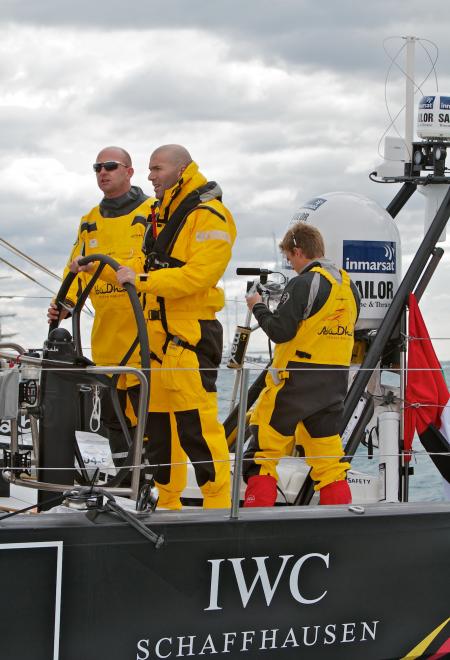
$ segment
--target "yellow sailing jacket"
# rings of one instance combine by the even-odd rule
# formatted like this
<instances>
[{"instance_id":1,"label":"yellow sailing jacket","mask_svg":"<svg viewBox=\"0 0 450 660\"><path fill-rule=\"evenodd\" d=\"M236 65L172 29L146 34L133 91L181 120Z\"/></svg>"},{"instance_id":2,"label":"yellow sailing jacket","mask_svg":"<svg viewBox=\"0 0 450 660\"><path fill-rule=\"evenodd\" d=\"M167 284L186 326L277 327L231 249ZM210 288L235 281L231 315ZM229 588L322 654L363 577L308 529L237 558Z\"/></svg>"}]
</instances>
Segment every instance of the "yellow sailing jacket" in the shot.
<instances>
[{"instance_id":1,"label":"yellow sailing jacket","mask_svg":"<svg viewBox=\"0 0 450 660\"><path fill-rule=\"evenodd\" d=\"M77 238L65 269L64 276L68 273L68 265L77 256L98 253L109 255L123 265L135 264L140 261L143 269L144 257L141 250L147 222L155 198L147 198L141 193L143 200L135 209L126 214L115 217L102 217L99 206L95 207L81 219ZM92 357L95 363L101 365L118 365L125 355L137 335L137 329L133 311L126 291L118 285L114 273L107 265L104 279L98 279L90 294L90 299L95 311L95 315L91 338ZM79 273L67 296L74 303L80 290L85 287L91 276L87 273ZM130 366L141 366L137 350L127 363Z\"/></svg>"},{"instance_id":2,"label":"yellow sailing jacket","mask_svg":"<svg viewBox=\"0 0 450 660\"><path fill-rule=\"evenodd\" d=\"M314 364L349 366L351 359L354 340L354 328L358 314L355 298L350 285L350 279L347 273L341 269L342 282L338 283L326 269L315 265L310 272L317 272L328 280L331 285L331 290L327 300L317 313L304 319L299 325L298 331L292 340L276 345L272 367L276 369L285 369L289 362L304 362Z\"/></svg>"},{"instance_id":3,"label":"yellow sailing jacket","mask_svg":"<svg viewBox=\"0 0 450 660\"><path fill-rule=\"evenodd\" d=\"M138 274L135 282L137 290L146 293L146 311L161 310L157 297L164 298L167 321L180 319L203 320L214 319L216 314L224 305L224 291L216 285L224 272L231 257L232 246L236 236L236 228L232 215L219 199L207 199L201 206L190 213L176 238L170 256L184 263L181 267L165 268L149 272L147 277L142 277ZM157 233L161 231L171 216L188 194L207 183L206 178L199 172L197 164L192 162L185 170L176 184L171 188L166 190L160 205Z\"/></svg>"}]
</instances>

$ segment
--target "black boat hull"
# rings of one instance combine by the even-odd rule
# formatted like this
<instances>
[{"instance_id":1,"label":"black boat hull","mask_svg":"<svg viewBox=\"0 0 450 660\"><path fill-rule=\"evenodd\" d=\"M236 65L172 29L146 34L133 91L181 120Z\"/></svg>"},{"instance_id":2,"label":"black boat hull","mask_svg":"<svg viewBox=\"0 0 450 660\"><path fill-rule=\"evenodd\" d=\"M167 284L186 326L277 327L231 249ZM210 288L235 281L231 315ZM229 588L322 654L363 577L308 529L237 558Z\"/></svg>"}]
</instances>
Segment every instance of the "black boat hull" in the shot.
<instances>
[{"instance_id":1,"label":"black boat hull","mask_svg":"<svg viewBox=\"0 0 450 660\"><path fill-rule=\"evenodd\" d=\"M2 592L0 619L3 658L10 660L77 660L146 660L160 658L222 656L230 658L375 658L403 658L450 617L450 503L369 505L361 515L342 507L291 507L241 512L240 520L231 520L223 512L189 511L156 514L143 519L152 530L165 536L165 544L158 550L135 530L108 514L99 514L94 520L82 513L48 514L10 518L0 525ZM448 624L431 643L435 646L450 637ZM424 658L433 648L428 644Z\"/></svg>"}]
</instances>

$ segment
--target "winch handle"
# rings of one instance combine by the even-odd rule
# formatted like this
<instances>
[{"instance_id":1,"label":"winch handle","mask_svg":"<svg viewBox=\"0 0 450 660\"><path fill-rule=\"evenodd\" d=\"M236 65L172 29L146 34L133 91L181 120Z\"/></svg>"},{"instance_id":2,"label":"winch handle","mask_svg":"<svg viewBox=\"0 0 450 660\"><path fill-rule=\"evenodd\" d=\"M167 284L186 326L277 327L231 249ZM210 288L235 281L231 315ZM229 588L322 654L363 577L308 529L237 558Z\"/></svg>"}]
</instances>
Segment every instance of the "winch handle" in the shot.
<instances>
[{"instance_id":1,"label":"winch handle","mask_svg":"<svg viewBox=\"0 0 450 660\"><path fill-rule=\"evenodd\" d=\"M77 274L75 273L69 272L63 281L54 301L55 305L60 313L64 307L64 302L66 298L67 293L71 285ZM55 329L58 327L61 319L60 318L50 321L48 335Z\"/></svg>"}]
</instances>

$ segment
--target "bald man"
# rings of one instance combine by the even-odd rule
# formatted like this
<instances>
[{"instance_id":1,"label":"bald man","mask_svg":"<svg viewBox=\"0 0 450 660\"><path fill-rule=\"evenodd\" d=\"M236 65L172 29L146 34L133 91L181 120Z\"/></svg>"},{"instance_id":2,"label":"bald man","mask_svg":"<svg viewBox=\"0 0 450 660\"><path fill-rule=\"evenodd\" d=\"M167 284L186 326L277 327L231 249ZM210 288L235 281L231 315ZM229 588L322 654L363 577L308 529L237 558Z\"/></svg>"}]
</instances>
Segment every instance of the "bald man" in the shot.
<instances>
[{"instance_id":1,"label":"bald man","mask_svg":"<svg viewBox=\"0 0 450 660\"><path fill-rule=\"evenodd\" d=\"M70 270L80 273L68 293L68 302L75 303L79 290L89 282L89 273L97 267L91 264L86 267L79 267L78 262L81 257L96 253L107 254L121 263L136 263L136 258L143 263L142 244L148 218L156 200L144 194L139 187L130 185L134 171L129 153L121 147L109 146L100 151L93 166L97 184L104 196L100 203L81 218L77 237L64 272L64 277ZM126 291L105 281L99 280L90 293L90 298L95 311L95 315L91 338L92 358L97 365L118 365L129 350L137 334L135 318ZM123 435L109 397L103 397L102 402L102 421L106 428L115 465L120 467L128 452L128 445ZM121 376L119 380L119 399L123 410L128 412L127 425L131 428L136 422L132 410L136 407L138 392L137 381L129 376ZM137 348L128 361L127 366L141 367ZM49 321L58 319L58 311L53 303L48 310Z\"/></svg>"},{"instance_id":2,"label":"bald man","mask_svg":"<svg viewBox=\"0 0 450 660\"><path fill-rule=\"evenodd\" d=\"M152 362L148 454L149 463L160 466L154 476L160 491L159 506L172 509L181 509L180 496L186 485L186 462L188 457L193 463L197 481L203 495L203 507L208 508L230 507L230 477L229 454L223 427L218 420L216 380L222 353L222 327L215 314L224 306L224 292L217 285L228 264L236 234L235 224L231 214L221 201L221 188L214 182L208 182L183 145L162 145L151 154L149 165L149 177L159 201L159 213L147 230L145 244L146 261L144 273L123 266L117 273L118 283L130 282L135 284L138 291L145 293L150 346L155 358Z\"/></svg>"}]
</instances>

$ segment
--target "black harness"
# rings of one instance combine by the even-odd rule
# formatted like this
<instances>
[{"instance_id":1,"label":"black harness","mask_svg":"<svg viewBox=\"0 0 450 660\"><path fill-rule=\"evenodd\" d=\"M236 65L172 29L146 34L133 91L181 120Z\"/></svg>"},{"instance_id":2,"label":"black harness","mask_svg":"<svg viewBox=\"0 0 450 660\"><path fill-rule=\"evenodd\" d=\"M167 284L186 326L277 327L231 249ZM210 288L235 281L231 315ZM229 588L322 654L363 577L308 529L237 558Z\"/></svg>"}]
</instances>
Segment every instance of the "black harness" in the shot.
<instances>
[{"instance_id":1,"label":"black harness","mask_svg":"<svg viewBox=\"0 0 450 660\"><path fill-rule=\"evenodd\" d=\"M219 186L214 182L208 182L203 186L199 187L187 195L167 221L164 227L156 238L153 235L151 222L148 226L144 238L143 251L146 256L145 267L145 272L167 268L178 268L184 266L185 262L171 256L176 241L190 214L195 210L206 209L219 217L226 223L226 218L215 209L202 202L211 199L211 192ZM149 320L160 320L166 335L166 340L163 346L163 353L165 353L170 342L196 352L196 347L169 332L164 297L158 296L159 310L152 310L149 314ZM215 199L222 199L218 194ZM164 221L158 218L159 222Z\"/></svg>"}]
</instances>

